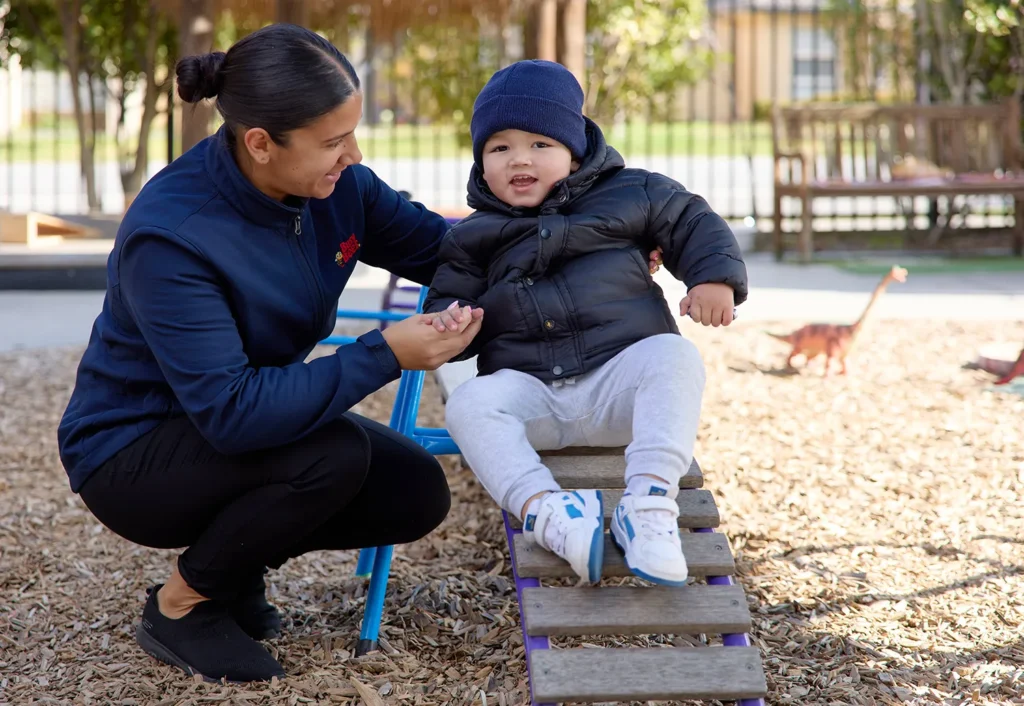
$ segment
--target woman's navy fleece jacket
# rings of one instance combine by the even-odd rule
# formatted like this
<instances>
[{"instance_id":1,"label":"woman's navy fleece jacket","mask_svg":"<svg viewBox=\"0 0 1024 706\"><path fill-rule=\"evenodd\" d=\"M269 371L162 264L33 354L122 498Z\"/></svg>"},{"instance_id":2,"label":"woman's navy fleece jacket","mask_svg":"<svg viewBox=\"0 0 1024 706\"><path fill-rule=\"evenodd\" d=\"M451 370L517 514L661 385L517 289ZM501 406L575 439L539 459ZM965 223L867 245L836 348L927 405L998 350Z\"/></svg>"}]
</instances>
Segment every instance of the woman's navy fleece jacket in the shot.
<instances>
[{"instance_id":1,"label":"woman's navy fleece jacket","mask_svg":"<svg viewBox=\"0 0 1024 706\"><path fill-rule=\"evenodd\" d=\"M442 217L402 198L365 166L347 167L329 198L278 202L261 193L239 172L222 131L205 139L153 177L125 214L108 261L106 296L78 370L75 388L58 429L59 454L75 493L100 464L166 419L185 413L216 451L232 455L290 443L339 416L366 396L401 375L398 362L378 330L373 330L329 356L303 363L317 342L332 332L338 299L358 260L427 285L436 271L438 246L449 225Z\"/></svg>"}]
</instances>

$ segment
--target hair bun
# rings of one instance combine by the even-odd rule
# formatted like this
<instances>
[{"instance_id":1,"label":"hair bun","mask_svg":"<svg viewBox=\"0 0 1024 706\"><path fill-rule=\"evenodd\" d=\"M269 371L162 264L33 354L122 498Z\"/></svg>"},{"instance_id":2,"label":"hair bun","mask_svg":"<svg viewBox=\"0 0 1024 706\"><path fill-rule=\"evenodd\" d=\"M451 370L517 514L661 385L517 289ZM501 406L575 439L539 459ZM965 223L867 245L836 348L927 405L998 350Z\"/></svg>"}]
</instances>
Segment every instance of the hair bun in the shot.
<instances>
[{"instance_id":1,"label":"hair bun","mask_svg":"<svg viewBox=\"0 0 1024 706\"><path fill-rule=\"evenodd\" d=\"M214 52L206 54L184 57L177 63L176 72L178 88L178 94L182 100L191 103L216 96L220 90L223 79L222 67L226 56L225 52Z\"/></svg>"}]
</instances>

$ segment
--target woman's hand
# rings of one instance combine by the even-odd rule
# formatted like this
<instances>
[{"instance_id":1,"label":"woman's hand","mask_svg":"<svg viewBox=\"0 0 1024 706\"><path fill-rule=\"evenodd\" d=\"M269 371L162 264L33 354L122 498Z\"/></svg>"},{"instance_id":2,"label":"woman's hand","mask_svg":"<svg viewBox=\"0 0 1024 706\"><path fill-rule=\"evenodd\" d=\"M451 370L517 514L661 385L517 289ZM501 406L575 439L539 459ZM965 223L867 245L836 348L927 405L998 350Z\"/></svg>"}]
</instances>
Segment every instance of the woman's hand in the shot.
<instances>
[{"instance_id":1,"label":"woman's hand","mask_svg":"<svg viewBox=\"0 0 1024 706\"><path fill-rule=\"evenodd\" d=\"M383 330L382 334L403 370L434 370L463 351L480 331L484 309L467 307L460 311L465 312L466 320L459 324L461 331L439 331L432 324L437 315L431 314L417 314L394 324Z\"/></svg>"}]
</instances>

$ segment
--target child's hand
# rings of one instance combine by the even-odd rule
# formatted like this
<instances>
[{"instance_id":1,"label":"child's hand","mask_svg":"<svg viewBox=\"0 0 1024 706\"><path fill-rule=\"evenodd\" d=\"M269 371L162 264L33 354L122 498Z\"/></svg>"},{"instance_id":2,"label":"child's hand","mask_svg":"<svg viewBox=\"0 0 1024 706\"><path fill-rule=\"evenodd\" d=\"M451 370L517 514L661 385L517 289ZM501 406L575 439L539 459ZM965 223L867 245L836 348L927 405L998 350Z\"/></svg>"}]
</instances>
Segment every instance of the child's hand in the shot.
<instances>
[{"instance_id":1,"label":"child's hand","mask_svg":"<svg viewBox=\"0 0 1024 706\"><path fill-rule=\"evenodd\" d=\"M680 302L680 315L690 317L706 326L713 326L728 325L733 321L734 291L730 286L722 283L705 283L694 286Z\"/></svg>"},{"instance_id":2,"label":"child's hand","mask_svg":"<svg viewBox=\"0 0 1024 706\"><path fill-rule=\"evenodd\" d=\"M649 254L649 270L652 275L658 271L663 263L663 252L661 247L657 245L656 249Z\"/></svg>"},{"instance_id":3,"label":"child's hand","mask_svg":"<svg viewBox=\"0 0 1024 706\"><path fill-rule=\"evenodd\" d=\"M478 319L482 314L482 309L474 310L471 306L459 307L456 300L446 310L433 314L429 322L436 329L442 333L448 331L456 333L462 333L474 319Z\"/></svg>"}]
</instances>

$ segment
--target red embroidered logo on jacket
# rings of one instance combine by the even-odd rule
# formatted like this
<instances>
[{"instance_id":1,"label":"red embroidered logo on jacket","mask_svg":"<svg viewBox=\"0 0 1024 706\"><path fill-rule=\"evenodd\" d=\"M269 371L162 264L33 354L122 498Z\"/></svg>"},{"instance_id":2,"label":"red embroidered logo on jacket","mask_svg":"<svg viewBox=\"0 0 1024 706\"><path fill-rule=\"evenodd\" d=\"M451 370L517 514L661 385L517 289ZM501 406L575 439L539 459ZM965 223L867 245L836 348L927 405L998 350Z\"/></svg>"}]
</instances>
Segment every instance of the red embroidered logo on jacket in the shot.
<instances>
[{"instance_id":1,"label":"red embroidered logo on jacket","mask_svg":"<svg viewBox=\"0 0 1024 706\"><path fill-rule=\"evenodd\" d=\"M359 248L361 244L353 233L348 239L340 244L340 248L335 257L336 264L340 267L344 267L351 259Z\"/></svg>"}]
</instances>

